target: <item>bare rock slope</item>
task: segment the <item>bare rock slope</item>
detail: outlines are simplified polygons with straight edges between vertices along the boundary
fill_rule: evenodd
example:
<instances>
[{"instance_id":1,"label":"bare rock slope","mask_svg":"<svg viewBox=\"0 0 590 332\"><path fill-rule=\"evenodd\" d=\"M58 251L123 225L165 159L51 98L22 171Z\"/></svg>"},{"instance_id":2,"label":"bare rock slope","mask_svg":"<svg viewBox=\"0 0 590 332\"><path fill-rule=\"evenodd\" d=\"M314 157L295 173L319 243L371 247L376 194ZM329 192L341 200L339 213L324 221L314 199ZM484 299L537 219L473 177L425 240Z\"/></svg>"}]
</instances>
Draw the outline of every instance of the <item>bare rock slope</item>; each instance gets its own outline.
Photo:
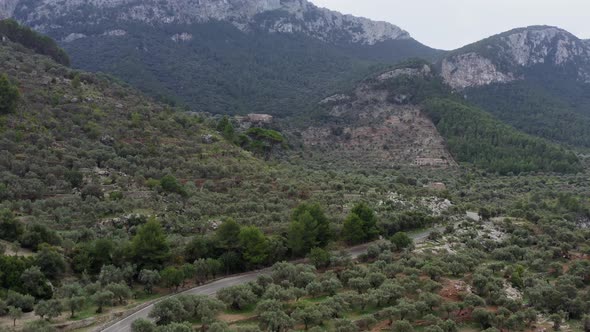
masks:
<instances>
[{"instance_id":1,"label":"bare rock slope","mask_svg":"<svg viewBox=\"0 0 590 332\"><path fill-rule=\"evenodd\" d=\"M12 16L17 4L18 4L19 0L3 0L1 1L0 2L0 19L3 19L12 17Z\"/></svg>"},{"instance_id":2,"label":"bare rock slope","mask_svg":"<svg viewBox=\"0 0 590 332\"><path fill-rule=\"evenodd\" d=\"M327 160L354 161L364 165L383 166L448 167L455 166L456 162L448 151L444 140L429 117L417 106L407 101L410 96L402 94L393 95L386 89L380 88L380 83L403 76L408 77L434 75L428 65L421 68L401 68L383 73L374 79L364 82L347 95L341 94L326 98L321 103L327 110L331 119L330 123L308 127L302 135L305 146L320 153Z\"/></svg>"}]
</instances>

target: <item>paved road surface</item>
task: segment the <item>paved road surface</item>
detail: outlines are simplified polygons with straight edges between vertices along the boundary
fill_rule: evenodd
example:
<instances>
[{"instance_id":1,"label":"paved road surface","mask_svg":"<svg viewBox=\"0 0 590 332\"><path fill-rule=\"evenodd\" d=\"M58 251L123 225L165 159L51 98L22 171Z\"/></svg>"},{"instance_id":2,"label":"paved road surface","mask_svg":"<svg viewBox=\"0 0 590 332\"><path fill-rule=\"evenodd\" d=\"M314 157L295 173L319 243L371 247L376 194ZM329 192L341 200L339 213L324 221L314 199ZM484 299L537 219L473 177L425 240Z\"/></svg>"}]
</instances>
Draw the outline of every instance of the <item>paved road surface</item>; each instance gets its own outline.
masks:
<instances>
[{"instance_id":1,"label":"paved road surface","mask_svg":"<svg viewBox=\"0 0 590 332\"><path fill-rule=\"evenodd\" d=\"M200 295L215 295L217 291L224 288L249 282L254 280L259 276L270 272L270 268L255 271L218 280L211 283L188 290L181 294ZM125 318L101 330L103 332L130 332L133 321L142 318L148 318L148 315L153 308L153 304ZM368 244L346 249L352 258L356 258L367 251ZM411 235L415 242L420 242L427 238L432 231L433 230L426 230L426 231Z\"/></svg>"}]
</instances>

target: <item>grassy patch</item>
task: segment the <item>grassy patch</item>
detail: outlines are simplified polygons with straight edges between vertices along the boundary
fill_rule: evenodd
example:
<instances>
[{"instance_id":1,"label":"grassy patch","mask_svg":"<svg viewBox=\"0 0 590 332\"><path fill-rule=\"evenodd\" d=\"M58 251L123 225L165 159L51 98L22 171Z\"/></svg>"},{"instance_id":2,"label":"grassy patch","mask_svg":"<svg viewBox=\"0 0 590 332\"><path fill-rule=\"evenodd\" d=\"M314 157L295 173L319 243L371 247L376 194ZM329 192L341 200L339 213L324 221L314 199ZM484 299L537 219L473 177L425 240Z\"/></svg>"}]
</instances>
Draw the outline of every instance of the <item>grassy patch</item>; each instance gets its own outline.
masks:
<instances>
[{"instance_id":1,"label":"grassy patch","mask_svg":"<svg viewBox=\"0 0 590 332\"><path fill-rule=\"evenodd\" d=\"M91 306L87 306L82 310L76 313L75 317L70 320L77 321L78 321L86 319L92 317L99 315L96 313L97 307L93 305L89 305ZM105 312L109 309L105 308L104 311Z\"/></svg>"}]
</instances>

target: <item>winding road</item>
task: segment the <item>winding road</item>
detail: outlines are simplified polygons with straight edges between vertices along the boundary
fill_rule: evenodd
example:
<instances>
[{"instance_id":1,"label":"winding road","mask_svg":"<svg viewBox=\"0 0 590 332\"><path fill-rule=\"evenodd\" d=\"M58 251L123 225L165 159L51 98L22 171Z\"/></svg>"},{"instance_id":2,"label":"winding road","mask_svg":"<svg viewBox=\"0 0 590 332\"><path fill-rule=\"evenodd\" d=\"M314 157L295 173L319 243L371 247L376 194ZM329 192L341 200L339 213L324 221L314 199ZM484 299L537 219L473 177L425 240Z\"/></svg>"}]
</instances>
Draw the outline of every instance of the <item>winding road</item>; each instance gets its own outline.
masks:
<instances>
[{"instance_id":1,"label":"winding road","mask_svg":"<svg viewBox=\"0 0 590 332\"><path fill-rule=\"evenodd\" d=\"M270 273L271 268L264 269L238 275L231 276L197 287L188 290L181 293L191 295L207 295L211 296L216 294L220 290L224 288L249 282L254 280L259 276L265 274ZM155 304L152 304L106 327L96 330L103 332L130 332L132 323L136 320L142 318L147 318ZM356 258L365 252L370 244L347 248L345 251L349 253L352 258ZM438 230L434 228L428 230L410 235L415 242L419 242L424 241L433 230Z\"/></svg>"}]
</instances>

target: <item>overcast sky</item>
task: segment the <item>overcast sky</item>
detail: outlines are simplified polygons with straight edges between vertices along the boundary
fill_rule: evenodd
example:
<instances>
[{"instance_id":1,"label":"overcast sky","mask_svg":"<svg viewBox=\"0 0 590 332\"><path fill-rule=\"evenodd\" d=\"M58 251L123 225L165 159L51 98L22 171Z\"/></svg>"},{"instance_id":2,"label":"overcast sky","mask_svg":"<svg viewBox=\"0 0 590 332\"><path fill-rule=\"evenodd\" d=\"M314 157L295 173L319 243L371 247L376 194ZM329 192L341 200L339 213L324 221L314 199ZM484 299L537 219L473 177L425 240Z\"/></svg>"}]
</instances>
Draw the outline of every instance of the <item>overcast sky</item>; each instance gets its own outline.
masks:
<instances>
[{"instance_id":1,"label":"overcast sky","mask_svg":"<svg viewBox=\"0 0 590 332\"><path fill-rule=\"evenodd\" d=\"M518 27L533 25L552 25L561 27L584 39L590 38L590 0L310 0L316 5L345 13L389 22L399 26L410 33L417 40L431 47L442 49L454 49L492 35Z\"/></svg>"}]
</instances>

